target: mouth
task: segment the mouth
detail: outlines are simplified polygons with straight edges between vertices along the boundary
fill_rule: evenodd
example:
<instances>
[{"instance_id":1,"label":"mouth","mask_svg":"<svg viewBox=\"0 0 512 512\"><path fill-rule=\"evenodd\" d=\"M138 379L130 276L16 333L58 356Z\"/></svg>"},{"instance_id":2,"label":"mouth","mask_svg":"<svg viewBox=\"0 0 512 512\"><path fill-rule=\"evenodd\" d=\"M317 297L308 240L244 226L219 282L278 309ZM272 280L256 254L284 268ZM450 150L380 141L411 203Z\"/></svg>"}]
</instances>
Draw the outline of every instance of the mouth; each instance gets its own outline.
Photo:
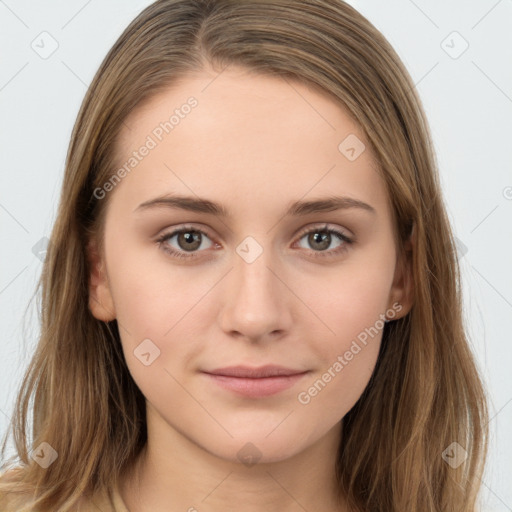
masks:
<instances>
[{"instance_id":1,"label":"mouth","mask_svg":"<svg viewBox=\"0 0 512 512\"><path fill-rule=\"evenodd\" d=\"M290 388L310 372L307 370L297 370L280 366L270 365L254 368L244 366L234 366L201 372L210 380L222 388L243 396L254 398L264 397L274 395Z\"/></svg>"}]
</instances>

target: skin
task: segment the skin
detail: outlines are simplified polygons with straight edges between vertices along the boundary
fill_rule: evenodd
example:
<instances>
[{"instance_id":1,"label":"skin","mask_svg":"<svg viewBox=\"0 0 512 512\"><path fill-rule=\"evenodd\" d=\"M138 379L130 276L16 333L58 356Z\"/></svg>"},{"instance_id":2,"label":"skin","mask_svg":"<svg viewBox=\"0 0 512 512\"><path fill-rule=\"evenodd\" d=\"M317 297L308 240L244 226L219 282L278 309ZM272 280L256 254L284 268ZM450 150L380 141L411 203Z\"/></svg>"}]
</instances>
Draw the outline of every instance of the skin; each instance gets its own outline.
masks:
<instances>
[{"instance_id":1,"label":"skin","mask_svg":"<svg viewBox=\"0 0 512 512\"><path fill-rule=\"evenodd\" d=\"M274 77L260 76L232 66L218 75L210 70L191 75L130 113L118 141L117 156L121 166L168 115L193 95L199 103L107 196L108 204L102 254L91 244L90 310L102 321L117 319L127 365L147 401L148 444L145 452L123 483L121 495L131 512L182 510L215 511L230 510L235 500L238 511L348 511L345 501L337 501L334 468L342 418L357 401L368 382L376 362L382 334L381 330L306 404L298 402L298 394L310 388L349 348L358 335L399 303L394 319L404 316L411 308L412 286L409 266L401 267L393 236L394 230L388 194L362 131L339 104L315 89ZM211 382L199 371L240 364L259 366L272 363L310 372L290 389L266 398L244 398ZM172 192L220 202L231 214L228 218L166 207L136 209L141 203ZM356 207L285 218L284 213L291 201L324 198L333 194L352 197L373 206L374 213ZM160 245L155 238L184 226L208 231L190 259L179 259L164 251L165 246L186 254L191 242L177 235ZM355 134L367 147L357 159L351 162L337 147L350 134ZM325 244L301 233L310 227L320 237L325 223L356 240L348 245L332 234ZM147 337L160 349L160 355L147 367L133 353ZM249 264L235 250L248 235L257 241L263 252ZM244 464L237 454L249 442L259 459L255 465Z\"/></svg>"}]
</instances>

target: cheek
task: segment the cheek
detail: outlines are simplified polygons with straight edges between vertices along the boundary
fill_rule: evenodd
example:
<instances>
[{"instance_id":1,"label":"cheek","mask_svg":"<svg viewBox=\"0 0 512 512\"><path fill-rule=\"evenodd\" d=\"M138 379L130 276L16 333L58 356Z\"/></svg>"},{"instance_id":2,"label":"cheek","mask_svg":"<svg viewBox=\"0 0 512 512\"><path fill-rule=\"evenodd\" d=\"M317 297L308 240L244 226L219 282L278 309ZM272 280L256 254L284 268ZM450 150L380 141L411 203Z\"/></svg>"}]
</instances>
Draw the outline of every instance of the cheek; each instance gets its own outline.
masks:
<instances>
[{"instance_id":1,"label":"cheek","mask_svg":"<svg viewBox=\"0 0 512 512\"><path fill-rule=\"evenodd\" d=\"M316 338L313 350L319 364L310 379L306 381L297 394L297 400L311 415L320 414L324 422L333 424L341 419L355 404L365 389L374 370L378 357L384 325L384 312L381 301L371 295L367 297L357 288L358 295L348 295L343 298L339 297L330 304L326 322L333 332L324 329L322 339Z\"/></svg>"},{"instance_id":2,"label":"cheek","mask_svg":"<svg viewBox=\"0 0 512 512\"><path fill-rule=\"evenodd\" d=\"M297 397L299 403L313 412L318 406L318 414L340 418L355 404L364 390L375 367L379 352L394 267L392 255L381 252L379 262L361 259L342 267L336 277L318 282L322 286L317 293L309 295L309 302L323 323L321 340L317 337L312 348L321 364L310 380L305 383ZM309 289L304 281L302 289Z\"/></svg>"},{"instance_id":3,"label":"cheek","mask_svg":"<svg viewBox=\"0 0 512 512\"><path fill-rule=\"evenodd\" d=\"M179 322L191 309L212 287L214 280L206 274L202 277L196 270L169 264L162 254L158 254L157 249L146 251L135 248L124 253L113 248L111 254L111 261L116 263L109 270L112 294L118 322L122 323L133 336L148 336L151 332L157 339L161 338Z\"/></svg>"},{"instance_id":4,"label":"cheek","mask_svg":"<svg viewBox=\"0 0 512 512\"><path fill-rule=\"evenodd\" d=\"M136 382L143 391L152 389L157 392L162 382L162 377L167 380L168 375L161 373L164 369L176 376L193 366L194 358L201 349L201 340L204 340L204 325L213 325L215 312L211 306L212 300L212 289L219 278L206 268L203 272L197 268L169 264L164 255L154 250L143 250L135 245L130 251L125 244L123 250L118 249L119 245L112 243L110 247L110 259L109 276L118 325L127 364ZM199 316L202 322L196 321ZM153 377L156 381L150 384Z\"/></svg>"},{"instance_id":5,"label":"cheek","mask_svg":"<svg viewBox=\"0 0 512 512\"><path fill-rule=\"evenodd\" d=\"M317 373L299 389L296 398L299 410L307 417L312 417L321 419L316 429L321 429L325 425L335 425L345 416L360 398L370 379L378 357L381 335L375 336L371 343L365 346L357 341L348 344L347 350L334 351L329 359L329 363Z\"/></svg>"},{"instance_id":6,"label":"cheek","mask_svg":"<svg viewBox=\"0 0 512 512\"><path fill-rule=\"evenodd\" d=\"M380 320L386 312L393 278L394 266L393 255L380 250L379 257L375 258L371 255L359 258L355 257L322 279L316 279L316 287L312 287L308 277L304 279L299 288L305 290L311 290L306 300L326 328L322 328L322 335L332 341L323 346L338 350L342 349L362 332L375 326L376 322L382 328Z\"/></svg>"}]
</instances>

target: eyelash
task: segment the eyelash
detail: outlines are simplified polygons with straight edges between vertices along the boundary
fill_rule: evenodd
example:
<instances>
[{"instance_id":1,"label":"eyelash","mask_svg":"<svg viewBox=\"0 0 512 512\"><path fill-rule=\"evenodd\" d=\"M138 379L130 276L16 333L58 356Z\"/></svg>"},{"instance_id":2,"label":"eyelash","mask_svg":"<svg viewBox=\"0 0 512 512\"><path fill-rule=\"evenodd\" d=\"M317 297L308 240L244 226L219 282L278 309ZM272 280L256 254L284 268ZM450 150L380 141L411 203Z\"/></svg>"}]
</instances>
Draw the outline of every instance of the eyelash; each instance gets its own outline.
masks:
<instances>
[{"instance_id":1,"label":"eyelash","mask_svg":"<svg viewBox=\"0 0 512 512\"><path fill-rule=\"evenodd\" d=\"M327 251L311 251L315 253L314 258L328 258L337 256L349 249L347 246L353 244L354 240L350 238L342 232L333 228L329 228L327 224L322 227L316 227L305 230L299 236L299 240L311 233L318 233L316 232L333 234L338 237L343 244L335 250ZM165 233L156 240L158 247L172 256L181 259L195 259L197 252L188 254L170 248L164 243L174 237L175 235L188 232L199 233L209 238L209 234L199 228L189 227L185 226L169 233Z\"/></svg>"}]
</instances>

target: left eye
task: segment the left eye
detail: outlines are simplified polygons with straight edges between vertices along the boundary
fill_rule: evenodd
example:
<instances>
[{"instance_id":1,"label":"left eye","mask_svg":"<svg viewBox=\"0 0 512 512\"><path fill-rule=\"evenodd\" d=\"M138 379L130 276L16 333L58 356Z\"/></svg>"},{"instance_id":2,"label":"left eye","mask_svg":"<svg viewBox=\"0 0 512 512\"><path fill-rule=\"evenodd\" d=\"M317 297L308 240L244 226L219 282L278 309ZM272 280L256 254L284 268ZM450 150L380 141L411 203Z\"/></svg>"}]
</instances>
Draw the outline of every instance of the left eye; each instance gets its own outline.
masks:
<instances>
[{"instance_id":1,"label":"left eye","mask_svg":"<svg viewBox=\"0 0 512 512\"><path fill-rule=\"evenodd\" d=\"M199 249L206 249L211 247L213 243L206 247L203 246L203 238L209 238L207 233L201 229L184 227L167 234L163 234L157 241L158 245L166 252L177 258L195 258ZM326 257L335 256L347 250L347 246L353 243L352 239L342 232L325 226L311 228L300 235L299 240L307 238L307 243L312 246L316 245L318 250L313 250L313 257ZM340 242L335 250L326 250L336 238ZM175 236L178 246L177 248L172 246L170 242Z\"/></svg>"},{"instance_id":2,"label":"left eye","mask_svg":"<svg viewBox=\"0 0 512 512\"><path fill-rule=\"evenodd\" d=\"M342 232L324 225L323 227L316 227L308 230L301 235L300 239L307 237L307 243L311 245L317 245L320 250L314 250L314 257L326 257L335 256L347 250L347 246L353 243L352 239ZM330 246L333 239L334 234L334 239L338 239L340 243L336 249L328 251L325 249Z\"/></svg>"}]
</instances>

